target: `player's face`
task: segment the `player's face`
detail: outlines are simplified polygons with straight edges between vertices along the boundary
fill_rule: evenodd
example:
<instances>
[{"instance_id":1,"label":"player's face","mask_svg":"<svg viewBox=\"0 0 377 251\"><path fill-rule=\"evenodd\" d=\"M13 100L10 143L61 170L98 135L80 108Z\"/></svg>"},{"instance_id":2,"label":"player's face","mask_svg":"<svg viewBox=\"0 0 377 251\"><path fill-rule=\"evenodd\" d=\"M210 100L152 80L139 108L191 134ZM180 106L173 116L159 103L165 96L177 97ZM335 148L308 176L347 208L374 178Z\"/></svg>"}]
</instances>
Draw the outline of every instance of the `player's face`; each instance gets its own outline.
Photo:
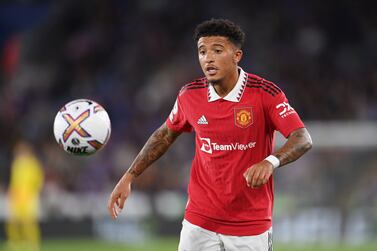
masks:
<instances>
[{"instance_id":1,"label":"player's face","mask_svg":"<svg viewBox=\"0 0 377 251\"><path fill-rule=\"evenodd\" d=\"M233 43L228 40L228 38L220 36L210 36L206 37L201 37L198 41L198 51L199 61L202 69L205 75L209 82L215 83L220 82L225 79L231 74L234 74L236 71L238 63L242 56L242 51L236 47Z\"/></svg>"}]
</instances>

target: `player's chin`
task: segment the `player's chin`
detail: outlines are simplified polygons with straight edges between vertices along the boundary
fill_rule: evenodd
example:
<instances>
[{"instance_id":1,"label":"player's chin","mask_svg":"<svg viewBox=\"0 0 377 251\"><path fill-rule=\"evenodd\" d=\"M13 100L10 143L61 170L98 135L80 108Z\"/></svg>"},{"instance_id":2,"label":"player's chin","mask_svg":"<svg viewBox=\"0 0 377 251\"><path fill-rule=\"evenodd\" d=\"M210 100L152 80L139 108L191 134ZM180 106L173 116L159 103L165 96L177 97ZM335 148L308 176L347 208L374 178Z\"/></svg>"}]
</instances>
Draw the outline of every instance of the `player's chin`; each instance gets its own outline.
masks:
<instances>
[{"instance_id":1,"label":"player's chin","mask_svg":"<svg viewBox=\"0 0 377 251\"><path fill-rule=\"evenodd\" d=\"M207 73L206 77L208 81L208 82L215 83L219 82L220 81L220 77L212 75L208 75Z\"/></svg>"}]
</instances>

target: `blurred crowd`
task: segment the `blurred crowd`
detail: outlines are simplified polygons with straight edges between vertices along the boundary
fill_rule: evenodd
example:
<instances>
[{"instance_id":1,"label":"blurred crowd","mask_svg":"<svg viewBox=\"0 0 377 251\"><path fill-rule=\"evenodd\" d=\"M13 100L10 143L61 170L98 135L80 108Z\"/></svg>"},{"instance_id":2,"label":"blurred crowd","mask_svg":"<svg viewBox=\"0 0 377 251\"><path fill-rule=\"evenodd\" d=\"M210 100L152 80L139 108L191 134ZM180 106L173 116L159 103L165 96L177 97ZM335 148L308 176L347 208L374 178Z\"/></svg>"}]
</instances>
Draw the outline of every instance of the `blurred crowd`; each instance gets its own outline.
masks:
<instances>
[{"instance_id":1,"label":"blurred crowd","mask_svg":"<svg viewBox=\"0 0 377 251\"><path fill-rule=\"evenodd\" d=\"M21 138L31 141L44 166L46 187L71 191L85 191L92 192L109 190L128 166L152 131L165 121L171 109L178 91L183 84L202 75L197 59L196 45L192 38L193 31L197 24L209 18L227 18L239 24L246 33L243 59L240 65L246 70L273 81L283 89L304 120L377 120L377 38L376 17L372 7L362 1L300 1L296 0L278 1L234 1L217 0L199 1L148 0L132 1L109 0L80 1L5 1L0 7L0 43L2 67L0 73L0 137L3 142L0 146L0 191L6 189L9 181L12 146ZM112 134L109 144L97 155L87 158L71 156L62 152L53 138L52 127L55 114L65 103L78 98L90 98L102 104L109 113L112 123ZM170 188L184 191L194 147L191 135L179 139L179 143L169 151L168 156L157 162L158 167L148 169L141 180L137 184L135 188L153 193L161 189Z\"/></svg>"}]
</instances>

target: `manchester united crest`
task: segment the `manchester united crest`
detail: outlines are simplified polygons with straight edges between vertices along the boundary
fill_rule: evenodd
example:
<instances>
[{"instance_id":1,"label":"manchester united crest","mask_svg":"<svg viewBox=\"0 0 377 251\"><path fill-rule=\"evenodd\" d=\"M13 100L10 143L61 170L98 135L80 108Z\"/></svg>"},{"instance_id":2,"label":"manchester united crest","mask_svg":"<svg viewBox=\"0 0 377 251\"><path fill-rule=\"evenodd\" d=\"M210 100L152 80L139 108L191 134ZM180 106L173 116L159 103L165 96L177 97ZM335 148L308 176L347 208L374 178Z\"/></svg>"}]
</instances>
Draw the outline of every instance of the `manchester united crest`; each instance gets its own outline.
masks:
<instances>
[{"instance_id":1,"label":"manchester united crest","mask_svg":"<svg viewBox=\"0 0 377 251\"><path fill-rule=\"evenodd\" d=\"M253 118L252 107L246 107L242 108L235 108L234 114L235 118L235 125L241 128L246 128L253 124Z\"/></svg>"}]
</instances>

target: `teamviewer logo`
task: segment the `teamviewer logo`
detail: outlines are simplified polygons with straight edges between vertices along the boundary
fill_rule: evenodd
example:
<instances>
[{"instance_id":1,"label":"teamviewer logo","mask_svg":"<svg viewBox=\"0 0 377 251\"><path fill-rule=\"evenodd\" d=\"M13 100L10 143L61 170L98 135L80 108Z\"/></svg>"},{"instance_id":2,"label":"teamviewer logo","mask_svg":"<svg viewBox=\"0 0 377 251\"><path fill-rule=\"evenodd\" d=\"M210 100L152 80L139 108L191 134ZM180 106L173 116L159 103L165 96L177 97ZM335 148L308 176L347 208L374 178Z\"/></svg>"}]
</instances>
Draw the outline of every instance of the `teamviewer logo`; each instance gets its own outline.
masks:
<instances>
[{"instance_id":1,"label":"teamviewer logo","mask_svg":"<svg viewBox=\"0 0 377 251\"><path fill-rule=\"evenodd\" d=\"M200 138L201 142L202 140L202 145L200 149L205 152L211 154L212 154L212 151L211 142L209 138Z\"/></svg>"},{"instance_id":2,"label":"teamviewer logo","mask_svg":"<svg viewBox=\"0 0 377 251\"><path fill-rule=\"evenodd\" d=\"M247 143L231 142L227 144L219 144L215 142L210 142L212 141L208 138L198 138L202 141L202 145L200 149L200 150L209 154L212 154L214 150L215 151L248 151L252 149L256 146L256 142L252 141L251 141Z\"/></svg>"}]
</instances>

